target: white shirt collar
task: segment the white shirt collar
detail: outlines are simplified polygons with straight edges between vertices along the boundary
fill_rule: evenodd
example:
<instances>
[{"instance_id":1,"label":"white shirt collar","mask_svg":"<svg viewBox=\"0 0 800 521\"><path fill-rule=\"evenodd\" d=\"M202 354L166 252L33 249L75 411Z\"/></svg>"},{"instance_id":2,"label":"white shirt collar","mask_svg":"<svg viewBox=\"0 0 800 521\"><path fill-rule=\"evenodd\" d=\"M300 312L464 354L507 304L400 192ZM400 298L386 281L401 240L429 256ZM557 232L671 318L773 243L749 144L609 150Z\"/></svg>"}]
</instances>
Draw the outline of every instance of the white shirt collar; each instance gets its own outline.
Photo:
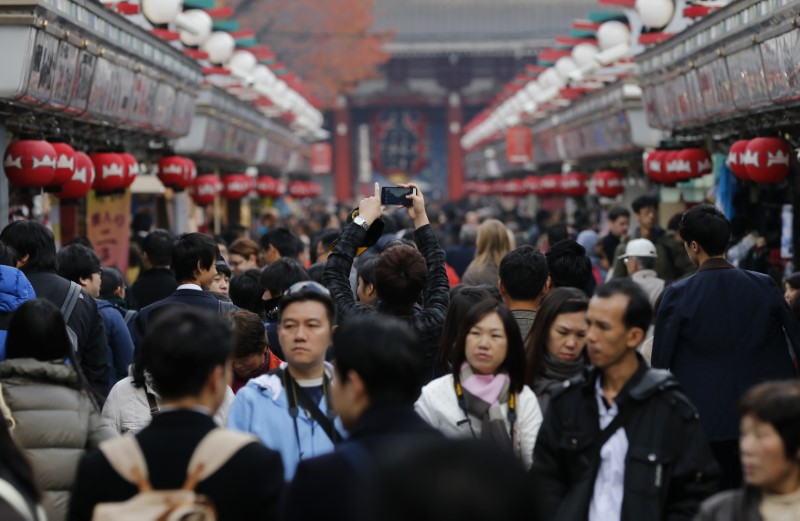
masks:
<instances>
[{"instance_id":1,"label":"white shirt collar","mask_svg":"<svg viewBox=\"0 0 800 521\"><path fill-rule=\"evenodd\" d=\"M180 285L175 289L179 290L184 289L188 289L200 291L204 291L203 290L199 285L191 283L187 283L189 284L184 284Z\"/></svg>"}]
</instances>

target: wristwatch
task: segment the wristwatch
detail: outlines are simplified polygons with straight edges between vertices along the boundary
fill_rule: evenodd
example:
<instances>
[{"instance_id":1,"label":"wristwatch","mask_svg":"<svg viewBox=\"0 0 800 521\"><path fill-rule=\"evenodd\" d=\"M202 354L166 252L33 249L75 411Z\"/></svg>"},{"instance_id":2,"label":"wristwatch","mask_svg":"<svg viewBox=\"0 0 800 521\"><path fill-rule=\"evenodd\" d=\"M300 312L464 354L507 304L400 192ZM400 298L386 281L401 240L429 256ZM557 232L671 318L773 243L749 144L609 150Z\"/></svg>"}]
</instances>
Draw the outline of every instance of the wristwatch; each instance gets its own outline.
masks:
<instances>
[{"instance_id":1,"label":"wristwatch","mask_svg":"<svg viewBox=\"0 0 800 521\"><path fill-rule=\"evenodd\" d=\"M365 230L369 230L370 226L363 217L359 215L354 218L352 222L357 225L361 227Z\"/></svg>"}]
</instances>

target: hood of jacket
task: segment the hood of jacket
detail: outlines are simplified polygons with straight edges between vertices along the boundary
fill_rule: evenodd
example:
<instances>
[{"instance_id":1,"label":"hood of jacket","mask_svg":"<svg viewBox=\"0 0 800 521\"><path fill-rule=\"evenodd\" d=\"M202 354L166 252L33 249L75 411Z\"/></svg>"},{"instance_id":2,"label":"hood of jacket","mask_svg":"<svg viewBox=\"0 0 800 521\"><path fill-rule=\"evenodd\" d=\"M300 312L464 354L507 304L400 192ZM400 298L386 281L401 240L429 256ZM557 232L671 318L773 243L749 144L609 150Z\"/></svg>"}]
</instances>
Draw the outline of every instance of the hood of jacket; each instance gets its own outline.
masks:
<instances>
[{"instance_id":1,"label":"hood of jacket","mask_svg":"<svg viewBox=\"0 0 800 521\"><path fill-rule=\"evenodd\" d=\"M72 388L79 389L80 385L78 375L76 371L62 360L56 360L43 362L32 358L22 358L18 359L10 359L0 362L0 380L8 380L21 379L45 383L50 383L67 386Z\"/></svg>"},{"instance_id":2,"label":"hood of jacket","mask_svg":"<svg viewBox=\"0 0 800 521\"><path fill-rule=\"evenodd\" d=\"M16 268L4 265L0 267L0 312L10 312L15 310L23 303L36 297L35 291L23 272Z\"/></svg>"},{"instance_id":3,"label":"hood of jacket","mask_svg":"<svg viewBox=\"0 0 800 521\"><path fill-rule=\"evenodd\" d=\"M285 395L283 381L279 374L273 374L277 370L273 370L256 378L250 380L247 385L255 388L278 404L283 405L288 405L288 401ZM330 362L325 362L324 373L331 381L334 376L334 371L333 366ZM288 366L288 362L282 362L280 366L280 370L285 371Z\"/></svg>"}]
</instances>

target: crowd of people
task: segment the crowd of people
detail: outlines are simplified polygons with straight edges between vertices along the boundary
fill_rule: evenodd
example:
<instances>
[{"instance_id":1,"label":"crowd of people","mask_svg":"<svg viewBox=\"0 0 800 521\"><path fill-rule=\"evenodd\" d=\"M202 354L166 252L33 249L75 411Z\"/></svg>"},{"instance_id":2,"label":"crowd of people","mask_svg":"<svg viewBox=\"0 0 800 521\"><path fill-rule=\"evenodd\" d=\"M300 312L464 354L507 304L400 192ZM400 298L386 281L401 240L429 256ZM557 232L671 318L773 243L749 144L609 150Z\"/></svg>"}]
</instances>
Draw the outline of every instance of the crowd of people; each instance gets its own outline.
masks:
<instances>
[{"instance_id":1,"label":"crowd of people","mask_svg":"<svg viewBox=\"0 0 800 521\"><path fill-rule=\"evenodd\" d=\"M783 294L771 276L738 268L725 259L731 245L731 223L716 207L702 203L670 219L666 232L657 225L658 200L648 195L609 211L603 237L596 222L564 222L545 212L528 224L491 209L453 208L428 203L418 185L402 209L383 208L378 186L352 210L281 220L267 213L260 236L234 226L222 237L190 232L175 238L165 230L135 230L132 239L133 269L126 273L101 265L88 240L78 240L58 249L51 231L35 221L12 222L0 234L0 432L0 518L11 520L173 519L168 515L195 515L191 519L476 520L517 519L573 521L711 520L779 521L800 519L800 384L797 359L800 342L800 275L786 277Z\"/></svg>"}]
</instances>

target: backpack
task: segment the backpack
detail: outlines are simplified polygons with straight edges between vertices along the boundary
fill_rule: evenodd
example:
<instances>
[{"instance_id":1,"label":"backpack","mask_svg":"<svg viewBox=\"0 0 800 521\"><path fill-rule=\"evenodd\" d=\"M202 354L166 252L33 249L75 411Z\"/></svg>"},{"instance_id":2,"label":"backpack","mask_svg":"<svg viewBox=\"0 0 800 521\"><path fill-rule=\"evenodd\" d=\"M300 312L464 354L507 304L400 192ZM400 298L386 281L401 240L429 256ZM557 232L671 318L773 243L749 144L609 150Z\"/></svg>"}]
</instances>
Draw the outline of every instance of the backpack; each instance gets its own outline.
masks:
<instances>
[{"instance_id":1,"label":"backpack","mask_svg":"<svg viewBox=\"0 0 800 521\"><path fill-rule=\"evenodd\" d=\"M97 504L92 515L92 521L214 521L218 519L216 510L209 499L194 492L195 486L218 470L243 447L258 440L255 436L243 433L217 428L208 433L195 448L188 465L186 481L181 489L167 490L153 490L148 477L147 465L135 435L130 434L102 442L99 448L115 471L125 480L138 486L139 492L127 501Z\"/></svg>"},{"instance_id":2,"label":"backpack","mask_svg":"<svg viewBox=\"0 0 800 521\"><path fill-rule=\"evenodd\" d=\"M60 309L62 315L66 326L66 331L73 349L74 354L78 352L78 338L76 333L68 324L70 318L80 296L81 290L81 286L74 282L70 281L70 287Z\"/></svg>"},{"instance_id":3,"label":"backpack","mask_svg":"<svg viewBox=\"0 0 800 521\"><path fill-rule=\"evenodd\" d=\"M128 327L130 323L130 322L135 319L138 315L138 311L129 309L125 311L124 318L124 322Z\"/></svg>"}]
</instances>

